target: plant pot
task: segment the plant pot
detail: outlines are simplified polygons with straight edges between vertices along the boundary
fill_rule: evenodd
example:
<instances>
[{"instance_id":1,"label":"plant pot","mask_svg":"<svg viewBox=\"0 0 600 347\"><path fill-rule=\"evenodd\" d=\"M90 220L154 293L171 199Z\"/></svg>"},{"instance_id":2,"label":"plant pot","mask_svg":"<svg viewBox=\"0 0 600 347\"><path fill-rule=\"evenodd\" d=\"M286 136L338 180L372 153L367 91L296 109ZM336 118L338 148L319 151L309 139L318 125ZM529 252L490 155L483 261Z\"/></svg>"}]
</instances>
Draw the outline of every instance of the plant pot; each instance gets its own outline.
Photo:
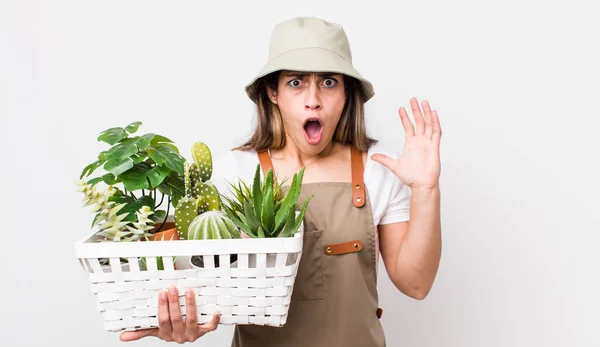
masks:
<instances>
[{"instance_id":1,"label":"plant pot","mask_svg":"<svg viewBox=\"0 0 600 347\"><path fill-rule=\"evenodd\" d=\"M128 272L130 269L128 261L125 261L121 259L120 263L122 272ZM113 272L110 264L104 264L106 265L101 265L102 271L106 273L110 273Z\"/></svg>"},{"instance_id":2,"label":"plant pot","mask_svg":"<svg viewBox=\"0 0 600 347\"><path fill-rule=\"evenodd\" d=\"M192 268L204 268L203 257L198 255L194 255L196 256L191 256L189 260L189 263ZM231 254L230 257L230 264L233 268L236 262L237 264L237 254ZM220 265L220 256L218 255L214 255L213 258L215 267L219 267Z\"/></svg>"},{"instance_id":3,"label":"plant pot","mask_svg":"<svg viewBox=\"0 0 600 347\"><path fill-rule=\"evenodd\" d=\"M150 231L154 234L148 237L148 241L161 241L180 240L178 230L174 222L168 221L164 223L161 223L162 227L157 226ZM174 263L174 269L176 270L178 269L177 262L177 258ZM160 231L156 232L157 231L160 227ZM161 261L157 259L157 261Z\"/></svg>"},{"instance_id":4,"label":"plant pot","mask_svg":"<svg viewBox=\"0 0 600 347\"><path fill-rule=\"evenodd\" d=\"M180 239L179 235L178 230L174 222L166 222L158 232L154 232L154 230L158 230L158 226L151 231L154 234L148 238L152 241L173 240L178 240Z\"/></svg>"}]
</instances>

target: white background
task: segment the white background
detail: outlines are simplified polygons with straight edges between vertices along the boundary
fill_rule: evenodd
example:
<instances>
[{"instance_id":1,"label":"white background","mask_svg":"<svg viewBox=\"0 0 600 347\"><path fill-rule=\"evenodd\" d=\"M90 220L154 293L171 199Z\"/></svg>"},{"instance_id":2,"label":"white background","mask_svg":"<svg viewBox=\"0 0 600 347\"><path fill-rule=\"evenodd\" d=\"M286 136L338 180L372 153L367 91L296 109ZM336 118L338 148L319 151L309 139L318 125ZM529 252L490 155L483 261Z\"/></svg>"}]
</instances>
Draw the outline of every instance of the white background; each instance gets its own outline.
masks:
<instances>
[{"instance_id":1,"label":"white background","mask_svg":"<svg viewBox=\"0 0 600 347\"><path fill-rule=\"evenodd\" d=\"M81 197L73 181L106 145L95 140L100 130L141 120L140 133L155 132L171 137L187 157L192 142L204 141L217 156L244 139L252 123L252 105L242 89L266 61L270 32L277 21L308 14L342 24L350 39L356 68L373 82L377 95L366 106L370 134L400 149L405 135L396 111L413 97L429 100L438 111L442 126L442 216L444 243L442 263L432 293L423 301L410 300L395 289L385 274L379 278L383 321L389 346L553 346L600 346L599 230L598 193L598 98L600 94L598 5L592 1L463 1L295 1L241 2L223 1L0 1L0 15L1 219L0 346L118 346L118 334L105 332L81 268L75 258L73 242L88 232L92 216L81 208ZM199 346L229 346L232 328L225 325L195 343ZM163 343L153 338L131 345L158 346Z\"/></svg>"}]
</instances>

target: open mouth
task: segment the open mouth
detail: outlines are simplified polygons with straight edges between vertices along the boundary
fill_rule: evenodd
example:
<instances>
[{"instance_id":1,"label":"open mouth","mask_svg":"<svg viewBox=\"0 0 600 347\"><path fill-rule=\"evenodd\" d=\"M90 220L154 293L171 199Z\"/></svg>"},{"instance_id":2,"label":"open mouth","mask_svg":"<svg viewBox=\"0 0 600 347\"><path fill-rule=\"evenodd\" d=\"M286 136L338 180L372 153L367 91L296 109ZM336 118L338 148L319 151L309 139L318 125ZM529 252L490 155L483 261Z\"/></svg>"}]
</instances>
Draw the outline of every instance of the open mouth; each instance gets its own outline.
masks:
<instances>
[{"instance_id":1,"label":"open mouth","mask_svg":"<svg viewBox=\"0 0 600 347\"><path fill-rule=\"evenodd\" d=\"M320 120L316 118L310 118L306 120L304 126L306 139L310 144L314 144L318 143L321 139L322 133L323 128Z\"/></svg>"}]
</instances>

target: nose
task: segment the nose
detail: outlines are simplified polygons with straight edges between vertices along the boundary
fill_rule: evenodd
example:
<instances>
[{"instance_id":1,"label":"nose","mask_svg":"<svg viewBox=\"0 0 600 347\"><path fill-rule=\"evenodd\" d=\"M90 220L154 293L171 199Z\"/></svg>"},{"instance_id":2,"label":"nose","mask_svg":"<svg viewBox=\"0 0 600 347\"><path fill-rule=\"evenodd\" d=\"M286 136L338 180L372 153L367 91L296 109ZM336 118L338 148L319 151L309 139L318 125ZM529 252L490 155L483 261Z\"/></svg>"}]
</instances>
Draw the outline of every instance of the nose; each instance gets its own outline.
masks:
<instances>
[{"instance_id":1,"label":"nose","mask_svg":"<svg viewBox=\"0 0 600 347\"><path fill-rule=\"evenodd\" d=\"M306 91L305 109L310 110L321 109L320 90L317 85L316 76L313 74L310 79L308 87Z\"/></svg>"}]
</instances>

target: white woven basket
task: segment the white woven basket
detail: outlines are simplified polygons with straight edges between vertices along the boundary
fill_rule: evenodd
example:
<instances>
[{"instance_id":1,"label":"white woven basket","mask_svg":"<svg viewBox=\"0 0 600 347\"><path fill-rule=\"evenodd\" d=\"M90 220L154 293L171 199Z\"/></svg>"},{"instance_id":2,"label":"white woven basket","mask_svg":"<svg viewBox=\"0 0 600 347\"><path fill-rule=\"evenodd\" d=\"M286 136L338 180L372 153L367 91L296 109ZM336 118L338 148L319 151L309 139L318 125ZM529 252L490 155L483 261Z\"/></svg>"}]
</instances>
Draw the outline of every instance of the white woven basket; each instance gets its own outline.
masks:
<instances>
[{"instance_id":1,"label":"white woven basket","mask_svg":"<svg viewBox=\"0 0 600 347\"><path fill-rule=\"evenodd\" d=\"M157 327L158 292L174 284L179 290L181 312L186 315L185 289L192 288L196 293L197 316L199 324L209 322L215 310L221 312L220 324L245 324L281 326L286 323L288 310L298 267L302 253L304 227L303 222L294 237L256 239L252 238L217 240L189 240L98 243L94 232L75 243L76 255L88 276L92 292L95 296L98 310L102 313L105 329L109 331L134 330ZM189 264L192 255L201 255L205 266L199 269ZM165 270L158 270L156 257L161 257ZM147 270L140 270L140 260L143 256L146 260ZM101 266L99 259L110 259L110 266ZM237 262L230 264L230 255L237 255ZM220 266L215 266L214 255L218 255ZM120 258L128 259L128 263L121 264Z\"/></svg>"}]
</instances>

